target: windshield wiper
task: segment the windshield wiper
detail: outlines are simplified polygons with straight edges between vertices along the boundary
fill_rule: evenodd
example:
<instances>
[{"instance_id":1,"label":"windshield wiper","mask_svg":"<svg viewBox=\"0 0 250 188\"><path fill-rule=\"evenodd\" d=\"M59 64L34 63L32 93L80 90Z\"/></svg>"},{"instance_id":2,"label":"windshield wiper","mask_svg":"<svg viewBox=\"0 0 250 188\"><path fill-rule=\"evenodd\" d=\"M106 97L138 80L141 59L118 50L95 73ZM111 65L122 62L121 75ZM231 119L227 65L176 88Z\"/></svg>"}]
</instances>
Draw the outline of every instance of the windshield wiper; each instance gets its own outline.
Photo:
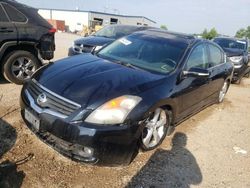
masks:
<instances>
[{"instance_id":1,"label":"windshield wiper","mask_svg":"<svg viewBox=\"0 0 250 188\"><path fill-rule=\"evenodd\" d=\"M111 37L103 35L96 35L97 37L110 38L111 38Z\"/></svg>"},{"instance_id":2,"label":"windshield wiper","mask_svg":"<svg viewBox=\"0 0 250 188\"><path fill-rule=\"evenodd\" d=\"M135 69L139 69L140 68L129 63L121 62L123 61L113 60L115 63L125 66L131 68Z\"/></svg>"},{"instance_id":3,"label":"windshield wiper","mask_svg":"<svg viewBox=\"0 0 250 188\"><path fill-rule=\"evenodd\" d=\"M96 55L96 56L101 58L106 59L113 62L118 64L124 66L135 69L140 69L140 68L129 63L122 62L122 61L111 58L101 54L98 53L94 55Z\"/></svg>"}]
</instances>

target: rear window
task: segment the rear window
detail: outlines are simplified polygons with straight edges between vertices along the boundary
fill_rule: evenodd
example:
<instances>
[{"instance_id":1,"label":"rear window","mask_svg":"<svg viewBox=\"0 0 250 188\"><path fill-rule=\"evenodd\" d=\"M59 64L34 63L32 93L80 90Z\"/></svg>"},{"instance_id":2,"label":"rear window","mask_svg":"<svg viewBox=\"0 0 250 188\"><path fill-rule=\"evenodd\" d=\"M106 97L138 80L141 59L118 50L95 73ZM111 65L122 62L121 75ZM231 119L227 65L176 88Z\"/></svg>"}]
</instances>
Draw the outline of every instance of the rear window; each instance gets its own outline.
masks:
<instances>
[{"instance_id":1,"label":"rear window","mask_svg":"<svg viewBox=\"0 0 250 188\"><path fill-rule=\"evenodd\" d=\"M34 24L42 26L48 28L52 28L52 26L39 14L37 9L29 7L25 8L25 9L23 8L22 10L29 19L29 22Z\"/></svg>"},{"instance_id":2,"label":"rear window","mask_svg":"<svg viewBox=\"0 0 250 188\"><path fill-rule=\"evenodd\" d=\"M8 19L0 3L0 22L8 22Z\"/></svg>"},{"instance_id":3,"label":"rear window","mask_svg":"<svg viewBox=\"0 0 250 188\"><path fill-rule=\"evenodd\" d=\"M9 17L12 22L26 22L27 20L27 18L19 11L13 7L7 4L3 4L3 6L7 13Z\"/></svg>"}]
</instances>

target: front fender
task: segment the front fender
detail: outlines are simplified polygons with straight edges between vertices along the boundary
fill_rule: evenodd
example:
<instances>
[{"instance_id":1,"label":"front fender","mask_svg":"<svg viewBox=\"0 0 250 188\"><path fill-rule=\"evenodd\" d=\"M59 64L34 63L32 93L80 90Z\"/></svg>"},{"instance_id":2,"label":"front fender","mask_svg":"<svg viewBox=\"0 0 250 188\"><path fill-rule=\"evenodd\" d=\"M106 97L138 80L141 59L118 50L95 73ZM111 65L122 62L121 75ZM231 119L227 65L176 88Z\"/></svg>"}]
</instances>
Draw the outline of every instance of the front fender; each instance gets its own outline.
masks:
<instances>
[{"instance_id":1,"label":"front fender","mask_svg":"<svg viewBox=\"0 0 250 188\"><path fill-rule=\"evenodd\" d=\"M144 120L153 112L158 108L160 107L166 109L171 110L171 111L173 115L172 119L173 121L171 122L175 122L175 119L177 114L178 108L177 110L178 105L177 104L178 102L176 98L172 98L170 92L170 95L168 95L163 92L161 92L165 90L165 86L164 89L161 87L157 87L159 88L155 88L150 91L145 92L139 96L143 98L143 99L138 105L129 115L127 119L130 120L140 122L138 121Z\"/></svg>"}]
</instances>

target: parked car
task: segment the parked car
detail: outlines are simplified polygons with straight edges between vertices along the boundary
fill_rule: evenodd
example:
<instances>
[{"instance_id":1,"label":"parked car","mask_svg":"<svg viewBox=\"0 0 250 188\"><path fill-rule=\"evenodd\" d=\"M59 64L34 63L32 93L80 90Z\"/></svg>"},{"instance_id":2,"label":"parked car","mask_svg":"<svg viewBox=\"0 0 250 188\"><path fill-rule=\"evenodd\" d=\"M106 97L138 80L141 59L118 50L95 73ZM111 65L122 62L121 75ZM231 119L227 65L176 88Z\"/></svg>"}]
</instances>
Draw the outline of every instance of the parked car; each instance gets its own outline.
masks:
<instances>
[{"instance_id":1,"label":"parked car","mask_svg":"<svg viewBox=\"0 0 250 188\"><path fill-rule=\"evenodd\" d=\"M74 41L73 46L69 48L68 54L69 56L78 55L84 53L89 53L93 51L97 51L101 49L104 46L111 43L117 39L130 34L137 31L141 31L152 27L142 26L120 25L109 25L98 31L94 34L90 36L82 38L79 39Z\"/></svg>"},{"instance_id":2,"label":"parked car","mask_svg":"<svg viewBox=\"0 0 250 188\"><path fill-rule=\"evenodd\" d=\"M249 62L248 63L250 62L250 46L249 44L248 51L248 58ZM248 39L248 45L249 43L250 39L249 41Z\"/></svg>"},{"instance_id":3,"label":"parked car","mask_svg":"<svg viewBox=\"0 0 250 188\"><path fill-rule=\"evenodd\" d=\"M233 82L236 82L242 78L246 73L250 71L248 68L249 57L248 56L248 50L249 46L248 41L247 39L241 39L231 38L219 37L212 40L216 43L221 46L226 53L227 56L230 62L232 62L234 65L234 71Z\"/></svg>"},{"instance_id":4,"label":"parked car","mask_svg":"<svg viewBox=\"0 0 250 188\"><path fill-rule=\"evenodd\" d=\"M144 150L152 150L161 144L166 135L170 134L178 123L209 105L218 102L222 102L229 87L233 71L233 64L226 62L224 51L214 42L194 38L188 35L172 33L157 29L137 32L118 40L99 51L96 55L86 54L65 59L46 66L37 71L30 82L26 83L22 89L20 102L21 106L21 114L28 127L40 138L58 151L74 160L105 165L129 164L136 155L140 146Z\"/></svg>"},{"instance_id":5,"label":"parked car","mask_svg":"<svg viewBox=\"0 0 250 188\"><path fill-rule=\"evenodd\" d=\"M9 0L1 0L0 5L0 67L5 78L9 81L18 84L22 84L31 77L31 76L42 64L42 60L49 60L53 58L55 49L54 36L55 31L50 24L39 15L37 9L19 3L15 1Z\"/></svg>"}]
</instances>

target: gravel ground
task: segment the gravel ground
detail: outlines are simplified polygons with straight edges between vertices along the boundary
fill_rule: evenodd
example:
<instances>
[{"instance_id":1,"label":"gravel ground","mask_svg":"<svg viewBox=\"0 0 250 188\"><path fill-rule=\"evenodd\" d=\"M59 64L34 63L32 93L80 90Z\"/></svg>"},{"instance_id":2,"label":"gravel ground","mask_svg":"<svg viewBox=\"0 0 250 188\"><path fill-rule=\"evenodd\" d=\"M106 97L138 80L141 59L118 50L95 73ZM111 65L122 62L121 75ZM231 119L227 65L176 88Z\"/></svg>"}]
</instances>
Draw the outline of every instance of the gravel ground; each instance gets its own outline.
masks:
<instances>
[{"instance_id":1,"label":"gravel ground","mask_svg":"<svg viewBox=\"0 0 250 188\"><path fill-rule=\"evenodd\" d=\"M159 148L153 151L139 154L129 166L110 168L85 165L77 163L65 158L43 143L27 129L20 116L19 97L21 87L0 80L0 163L7 160L12 162L23 158L31 153L35 156L27 162L19 166L13 166L7 170L0 166L0 177L5 179L4 185L0 183L0 187L8 185L11 187L50 187L119 187L250 187L250 158L249 154L250 150L250 116L248 111L250 108L250 79L244 78L240 85L231 85L230 89L223 104L216 105L212 105L179 125L173 135L167 138ZM67 49L78 36L62 33L58 33L56 37L57 51L56 49L55 59L63 58L67 56Z\"/></svg>"}]
</instances>

